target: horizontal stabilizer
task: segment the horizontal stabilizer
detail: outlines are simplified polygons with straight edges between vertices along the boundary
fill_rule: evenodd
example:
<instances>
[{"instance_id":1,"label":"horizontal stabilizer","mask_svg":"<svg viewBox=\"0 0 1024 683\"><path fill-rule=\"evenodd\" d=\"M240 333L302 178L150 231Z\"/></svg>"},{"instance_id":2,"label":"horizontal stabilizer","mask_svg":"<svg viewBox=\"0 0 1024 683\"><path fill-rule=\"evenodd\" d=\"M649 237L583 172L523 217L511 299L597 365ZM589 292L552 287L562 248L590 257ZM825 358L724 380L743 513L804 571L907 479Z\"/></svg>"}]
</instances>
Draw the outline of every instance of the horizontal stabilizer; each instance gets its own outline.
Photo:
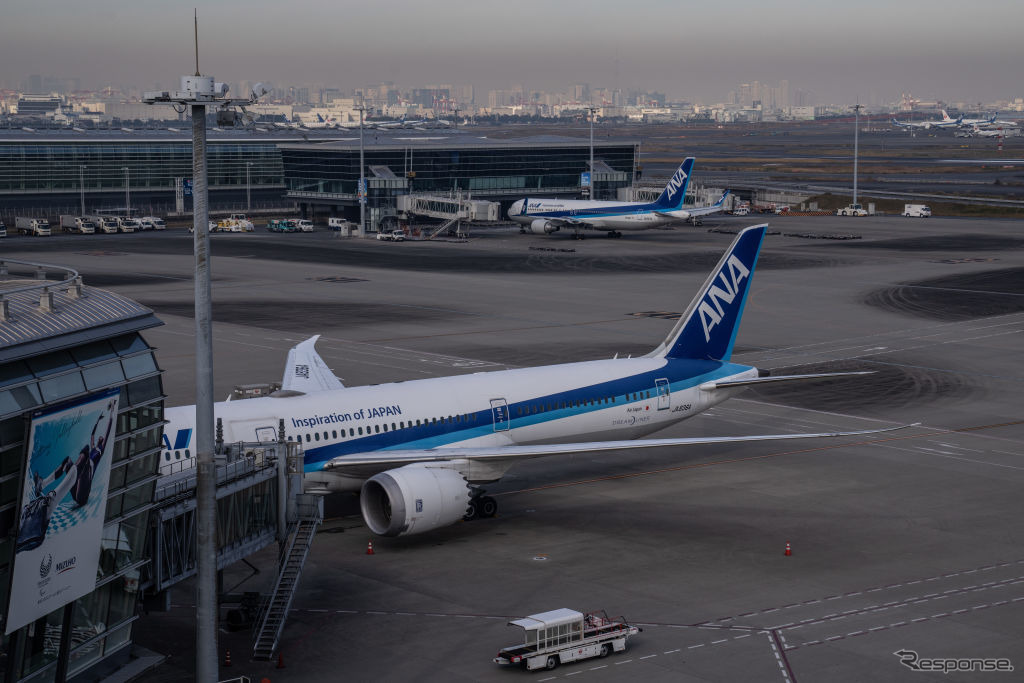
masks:
<instances>
[{"instance_id":1,"label":"horizontal stabilizer","mask_svg":"<svg viewBox=\"0 0 1024 683\"><path fill-rule=\"evenodd\" d=\"M293 347L289 352L282 381L282 390L306 393L312 393L345 388L342 382L337 378L315 350L315 345L320 335L316 335Z\"/></svg>"},{"instance_id":2,"label":"horizontal stabilizer","mask_svg":"<svg viewBox=\"0 0 1024 683\"><path fill-rule=\"evenodd\" d=\"M802 380L827 379L874 374L874 371L853 371L849 372L823 373L799 375L777 376L770 376L746 379L708 382L699 385L700 389L706 391L723 388L798 381Z\"/></svg>"}]
</instances>

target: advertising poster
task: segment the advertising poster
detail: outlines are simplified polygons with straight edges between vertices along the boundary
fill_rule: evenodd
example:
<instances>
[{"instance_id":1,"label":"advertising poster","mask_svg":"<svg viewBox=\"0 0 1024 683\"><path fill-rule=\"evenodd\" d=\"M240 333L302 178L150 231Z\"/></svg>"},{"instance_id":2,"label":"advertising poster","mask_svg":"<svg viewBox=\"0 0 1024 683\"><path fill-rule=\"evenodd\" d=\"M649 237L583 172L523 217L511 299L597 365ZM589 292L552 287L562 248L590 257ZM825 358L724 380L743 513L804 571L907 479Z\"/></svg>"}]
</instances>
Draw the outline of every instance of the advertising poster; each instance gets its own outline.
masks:
<instances>
[{"instance_id":1,"label":"advertising poster","mask_svg":"<svg viewBox=\"0 0 1024 683\"><path fill-rule=\"evenodd\" d=\"M9 633L92 591L95 586L100 555L119 391L115 389L33 414L28 445L29 456L19 520L8 615L4 633Z\"/></svg>"}]
</instances>

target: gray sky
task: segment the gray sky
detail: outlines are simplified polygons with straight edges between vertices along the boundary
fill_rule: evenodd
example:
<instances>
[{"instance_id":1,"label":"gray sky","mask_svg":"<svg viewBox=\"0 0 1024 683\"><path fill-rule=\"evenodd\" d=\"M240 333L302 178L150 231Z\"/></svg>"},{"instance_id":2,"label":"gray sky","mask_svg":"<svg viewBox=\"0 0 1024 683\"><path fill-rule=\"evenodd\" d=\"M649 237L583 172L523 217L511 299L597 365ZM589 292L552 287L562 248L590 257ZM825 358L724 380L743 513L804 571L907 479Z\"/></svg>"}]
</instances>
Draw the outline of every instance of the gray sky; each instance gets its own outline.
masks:
<instances>
[{"instance_id":1,"label":"gray sky","mask_svg":"<svg viewBox=\"0 0 1024 683\"><path fill-rule=\"evenodd\" d=\"M663 0L526 0L455 2L448 0L361 0L357 3L319 0L214 0L200 3L200 69L224 81L262 80L284 85L323 84L351 88L390 80L401 86L444 83L476 85L478 102L486 99L486 89L525 85L529 89L558 90L579 82L624 89L651 89L710 102L719 101L740 82L790 80L791 87L812 91L816 101L893 100L904 90L918 96L970 102L1024 96L1020 74L1024 3L1011 1L873 0L810 3L793 0L682 3ZM78 0L6 0L0 10L0 83L15 87L30 74L80 78L87 88L108 83L176 87L178 77L193 71L192 7L160 0Z\"/></svg>"}]
</instances>

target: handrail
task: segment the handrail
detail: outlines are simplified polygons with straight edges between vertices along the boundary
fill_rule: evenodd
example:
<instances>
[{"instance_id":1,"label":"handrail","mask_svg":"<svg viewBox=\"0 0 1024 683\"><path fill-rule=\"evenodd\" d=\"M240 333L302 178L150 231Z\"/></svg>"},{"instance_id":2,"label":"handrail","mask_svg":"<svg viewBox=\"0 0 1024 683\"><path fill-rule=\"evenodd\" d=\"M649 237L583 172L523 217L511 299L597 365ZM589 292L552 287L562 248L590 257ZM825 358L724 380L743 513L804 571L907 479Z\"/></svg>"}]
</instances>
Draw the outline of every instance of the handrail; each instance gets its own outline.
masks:
<instances>
[{"instance_id":1,"label":"handrail","mask_svg":"<svg viewBox=\"0 0 1024 683\"><path fill-rule=\"evenodd\" d=\"M38 283L14 288L0 288L0 298L10 294L66 285L70 286L76 283L79 277L79 272L66 266L9 258L5 257L0 262L0 277L8 275L6 265L12 263L35 267L37 275L41 272L45 276L46 271L52 269L63 272L68 276L63 280L58 282L40 279Z\"/></svg>"}]
</instances>

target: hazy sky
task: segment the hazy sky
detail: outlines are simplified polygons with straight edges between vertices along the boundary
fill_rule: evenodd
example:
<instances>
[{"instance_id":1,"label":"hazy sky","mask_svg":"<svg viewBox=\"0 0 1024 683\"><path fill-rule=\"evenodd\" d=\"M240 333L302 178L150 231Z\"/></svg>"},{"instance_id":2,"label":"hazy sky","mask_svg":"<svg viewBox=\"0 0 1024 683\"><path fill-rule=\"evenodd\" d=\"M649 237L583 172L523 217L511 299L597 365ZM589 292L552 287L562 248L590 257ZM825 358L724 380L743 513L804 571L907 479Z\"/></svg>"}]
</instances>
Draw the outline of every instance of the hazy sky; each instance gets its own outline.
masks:
<instances>
[{"instance_id":1,"label":"hazy sky","mask_svg":"<svg viewBox=\"0 0 1024 683\"><path fill-rule=\"evenodd\" d=\"M1024 1L863 0L859 2L755 1L748 0L685 2L661 0L510 0L506 2L433 0L214 0L199 3L201 71L223 81L260 80L283 84L328 84L348 89L390 80L401 86L444 83L476 85L478 104L491 88L563 89L575 82L629 89L651 89L710 102L719 101L740 82L790 80L791 87L812 91L817 101L892 100L905 90L919 97L971 102L1024 95L1022 77ZM85 88L111 83L175 87L179 76L193 71L192 5L153 0L78 0L6 0L0 7L0 82L14 88L30 74L81 78Z\"/></svg>"}]
</instances>

